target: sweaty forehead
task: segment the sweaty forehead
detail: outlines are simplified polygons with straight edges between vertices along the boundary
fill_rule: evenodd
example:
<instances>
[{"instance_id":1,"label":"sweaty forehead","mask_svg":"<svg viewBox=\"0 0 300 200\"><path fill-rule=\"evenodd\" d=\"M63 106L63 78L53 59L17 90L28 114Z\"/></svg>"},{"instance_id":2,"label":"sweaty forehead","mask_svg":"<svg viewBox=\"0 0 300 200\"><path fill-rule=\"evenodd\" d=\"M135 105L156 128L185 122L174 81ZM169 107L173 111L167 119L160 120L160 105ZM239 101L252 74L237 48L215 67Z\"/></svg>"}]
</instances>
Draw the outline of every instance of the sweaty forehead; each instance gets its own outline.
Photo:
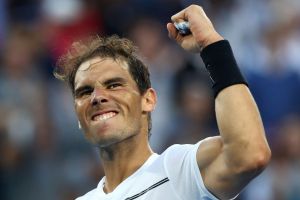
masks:
<instances>
[{"instance_id":1,"label":"sweaty forehead","mask_svg":"<svg viewBox=\"0 0 300 200\"><path fill-rule=\"evenodd\" d=\"M98 78L101 74L101 77L111 76L116 74L121 75L123 74L123 76L130 77L128 69L129 69L127 62L121 59L104 58L98 57L94 57L96 58L93 58L83 62L79 67L76 73L74 81L75 85L75 89L78 83L88 79L88 80Z\"/></svg>"},{"instance_id":2,"label":"sweaty forehead","mask_svg":"<svg viewBox=\"0 0 300 200\"><path fill-rule=\"evenodd\" d=\"M125 69L128 70L128 63L123 60L119 58L120 59L106 58L99 57L95 57L90 59L89 59L83 62L79 67L77 71L84 71L93 70L93 68L102 64L103 64L108 61L113 62L118 64Z\"/></svg>"}]
</instances>

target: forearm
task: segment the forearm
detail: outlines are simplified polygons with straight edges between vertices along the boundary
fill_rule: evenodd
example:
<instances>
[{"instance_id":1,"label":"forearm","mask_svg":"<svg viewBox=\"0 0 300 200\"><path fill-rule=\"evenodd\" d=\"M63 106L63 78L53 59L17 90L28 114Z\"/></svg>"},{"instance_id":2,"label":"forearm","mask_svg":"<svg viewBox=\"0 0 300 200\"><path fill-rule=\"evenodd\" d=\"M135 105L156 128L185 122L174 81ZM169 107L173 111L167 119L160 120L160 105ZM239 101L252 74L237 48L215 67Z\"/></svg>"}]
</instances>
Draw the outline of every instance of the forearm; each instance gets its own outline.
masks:
<instances>
[{"instance_id":1,"label":"forearm","mask_svg":"<svg viewBox=\"0 0 300 200\"><path fill-rule=\"evenodd\" d=\"M223 141L224 151L228 160L228 164L237 165L247 165L254 160L258 162L264 162L266 151L269 151L265 136L263 125L255 102L247 86L242 84L237 84L223 89L218 95L215 101L215 105L216 115L219 131Z\"/></svg>"},{"instance_id":2,"label":"forearm","mask_svg":"<svg viewBox=\"0 0 300 200\"><path fill-rule=\"evenodd\" d=\"M223 149L229 164L232 165L242 164L256 160L268 150L268 146L265 137L263 125L255 102L247 86L247 84L239 70L236 63L229 45L225 40L224 42L214 43L202 52L202 57L211 76L214 84L213 87L216 99L216 104L215 108L218 126L223 142Z\"/></svg>"}]
</instances>

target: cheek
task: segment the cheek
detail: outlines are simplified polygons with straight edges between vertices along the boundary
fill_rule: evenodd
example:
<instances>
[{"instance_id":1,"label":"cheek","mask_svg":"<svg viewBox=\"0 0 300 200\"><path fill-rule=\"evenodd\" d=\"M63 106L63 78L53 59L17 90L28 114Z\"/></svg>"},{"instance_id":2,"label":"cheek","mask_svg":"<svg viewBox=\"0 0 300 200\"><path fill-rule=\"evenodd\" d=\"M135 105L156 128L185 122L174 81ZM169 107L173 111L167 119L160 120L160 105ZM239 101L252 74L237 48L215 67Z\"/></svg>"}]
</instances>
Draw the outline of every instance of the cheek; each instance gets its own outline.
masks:
<instances>
[{"instance_id":1,"label":"cheek","mask_svg":"<svg viewBox=\"0 0 300 200\"><path fill-rule=\"evenodd\" d=\"M75 101L74 107L75 109L76 114L79 120L79 121L83 122L84 118L84 115L85 111L86 103L85 101Z\"/></svg>"},{"instance_id":2,"label":"cheek","mask_svg":"<svg viewBox=\"0 0 300 200\"><path fill-rule=\"evenodd\" d=\"M138 94L127 91L126 91L119 96L118 97L118 102L120 102L122 106L123 104L125 108L125 112L129 112L130 114L134 114L136 115L140 113L141 113L141 96Z\"/></svg>"},{"instance_id":3,"label":"cheek","mask_svg":"<svg viewBox=\"0 0 300 200\"><path fill-rule=\"evenodd\" d=\"M76 101L75 102L75 108L79 108L83 106L85 102L84 100L78 100Z\"/></svg>"},{"instance_id":4,"label":"cheek","mask_svg":"<svg viewBox=\"0 0 300 200\"><path fill-rule=\"evenodd\" d=\"M127 102L127 106L130 113L131 111L131 114L136 115L134 116L140 117L140 116L142 113L142 103L140 98L129 98Z\"/></svg>"}]
</instances>

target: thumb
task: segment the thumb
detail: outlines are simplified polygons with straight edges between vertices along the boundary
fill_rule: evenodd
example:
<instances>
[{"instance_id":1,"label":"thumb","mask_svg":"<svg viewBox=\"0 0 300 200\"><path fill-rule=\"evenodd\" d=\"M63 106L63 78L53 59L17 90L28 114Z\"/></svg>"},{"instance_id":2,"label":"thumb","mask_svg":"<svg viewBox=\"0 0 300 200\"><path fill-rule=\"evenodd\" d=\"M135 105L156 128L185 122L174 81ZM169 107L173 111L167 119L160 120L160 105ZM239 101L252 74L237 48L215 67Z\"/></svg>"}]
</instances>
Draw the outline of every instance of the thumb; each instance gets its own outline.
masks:
<instances>
[{"instance_id":1,"label":"thumb","mask_svg":"<svg viewBox=\"0 0 300 200\"><path fill-rule=\"evenodd\" d=\"M168 23L167 26L168 34L169 38L177 40L176 39L176 38L178 34L178 33L173 23Z\"/></svg>"}]
</instances>

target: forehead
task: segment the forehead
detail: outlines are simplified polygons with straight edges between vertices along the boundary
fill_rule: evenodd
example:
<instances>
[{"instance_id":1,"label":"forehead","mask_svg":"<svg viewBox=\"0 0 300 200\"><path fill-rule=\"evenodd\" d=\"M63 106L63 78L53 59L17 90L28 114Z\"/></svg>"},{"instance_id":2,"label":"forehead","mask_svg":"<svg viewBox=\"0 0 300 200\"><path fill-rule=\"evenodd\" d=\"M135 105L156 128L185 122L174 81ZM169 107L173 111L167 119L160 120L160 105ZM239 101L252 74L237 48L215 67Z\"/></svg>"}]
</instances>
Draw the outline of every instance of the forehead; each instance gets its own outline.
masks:
<instances>
[{"instance_id":1,"label":"forehead","mask_svg":"<svg viewBox=\"0 0 300 200\"><path fill-rule=\"evenodd\" d=\"M103 58L99 57L95 57L84 62L80 65L76 73L74 81L75 85L75 88L80 83L87 81L93 81L112 78L117 76L120 77L133 80L129 72L129 68L128 63L121 59Z\"/></svg>"}]
</instances>

